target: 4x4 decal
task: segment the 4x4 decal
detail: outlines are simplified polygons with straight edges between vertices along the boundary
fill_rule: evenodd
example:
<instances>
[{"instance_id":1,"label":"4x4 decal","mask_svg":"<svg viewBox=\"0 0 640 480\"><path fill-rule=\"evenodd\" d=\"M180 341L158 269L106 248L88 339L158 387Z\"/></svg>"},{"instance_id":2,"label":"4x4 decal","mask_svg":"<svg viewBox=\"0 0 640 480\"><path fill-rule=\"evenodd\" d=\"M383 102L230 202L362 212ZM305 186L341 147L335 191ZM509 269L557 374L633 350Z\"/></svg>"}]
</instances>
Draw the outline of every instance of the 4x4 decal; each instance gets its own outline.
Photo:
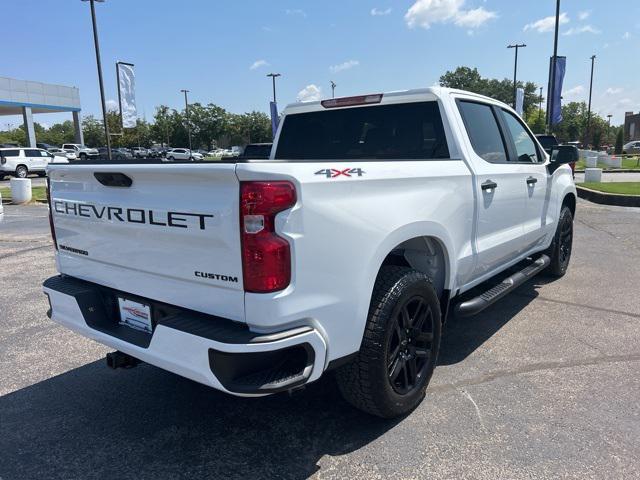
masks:
<instances>
[{"instance_id":1,"label":"4x4 decal","mask_svg":"<svg viewBox=\"0 0 640 480\"><path fill-rule=\"evenodd\" d=\"M357 176L359 177L366 173L360 168L353 168L349 167L344 169L322 169L316 172L315 171L315 175L323 175L327 178L334 178L342 176L348 177Z\"/></svg>"}]
</instances>

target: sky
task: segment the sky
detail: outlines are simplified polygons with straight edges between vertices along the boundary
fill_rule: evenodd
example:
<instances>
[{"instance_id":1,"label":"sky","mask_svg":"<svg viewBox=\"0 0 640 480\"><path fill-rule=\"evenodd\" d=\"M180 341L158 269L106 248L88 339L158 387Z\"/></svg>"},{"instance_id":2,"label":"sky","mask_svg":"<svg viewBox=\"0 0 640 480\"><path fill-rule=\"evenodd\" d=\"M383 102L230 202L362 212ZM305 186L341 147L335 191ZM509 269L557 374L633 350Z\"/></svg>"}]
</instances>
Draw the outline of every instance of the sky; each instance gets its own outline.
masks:
<instances>
[{"instance_id":1,"label":"sky","mask_svg":"<svg viewBox=\"0 0 640 480\"><path fill-rule=\"evenodd\" d=\"M477 67L484 77L509 78L513 76L514 51L506 48L509 43L525 43L519 54L518 78L546 87L549 58L552 54L555 0L249 0L108 0L96 6L107 102L116 105L115 61L135 63L139 115L151 120L156 106L163 104L180 109L185 105L180 89L190 89L189 102L215 103L235 113L257 110L267 112L272 93L269 71L283 74L276 82L279 107L296 101L330 97L330 80L336 82L336 97L426 87L436 84L441 74L460 66ZM564 101L588 101L591 55L596 55L592 109L604 116L613 114L612 124L622 124L625 111L640 111L640 0L562 0L559 55L567 55L567 72L563 91ZM3 49L0 76L80 87L83 115L101 115L89 4L78 0L3 0ZM36 121L45 125L72 118L70 114L36 114ZM20 117L4 117L0 122L3 131L8 121L18 125Z\"/></svg>"}]
</instances>

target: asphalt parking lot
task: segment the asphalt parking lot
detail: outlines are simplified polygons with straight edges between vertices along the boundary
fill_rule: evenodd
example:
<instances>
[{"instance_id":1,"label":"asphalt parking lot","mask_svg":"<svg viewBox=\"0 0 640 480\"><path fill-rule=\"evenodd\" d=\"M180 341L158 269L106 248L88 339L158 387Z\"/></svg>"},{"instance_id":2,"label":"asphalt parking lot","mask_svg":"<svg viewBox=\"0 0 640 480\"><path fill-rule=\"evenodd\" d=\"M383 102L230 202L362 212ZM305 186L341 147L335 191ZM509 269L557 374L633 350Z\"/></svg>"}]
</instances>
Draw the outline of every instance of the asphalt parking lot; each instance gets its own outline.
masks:
<instances>
[{"instance_id":1,"label":"asphalt parking lot","mask_svg":"<svg viewBox=\"0 0 640 480\"><path fill-rule=\"evenodd\" d=\"M540 276L477 317L450 320L446 328L439 363L423 404L406 418L387 422L358 412L343 401L329 376L292 397L281 395L259 399L236 399L146 364L130 370L109 371L103 359L107 349L54 324L46 318L47 303L41 291L42 280L55 274L45 206L5 207L5 219L0 225L0 474L1 480L43 478L356 478L497 478L640 478L640 302L637 294L640 283L640 209L602 206L579 201L572 264L566 277L553 283Z\"/></svg>"}]
</instances>

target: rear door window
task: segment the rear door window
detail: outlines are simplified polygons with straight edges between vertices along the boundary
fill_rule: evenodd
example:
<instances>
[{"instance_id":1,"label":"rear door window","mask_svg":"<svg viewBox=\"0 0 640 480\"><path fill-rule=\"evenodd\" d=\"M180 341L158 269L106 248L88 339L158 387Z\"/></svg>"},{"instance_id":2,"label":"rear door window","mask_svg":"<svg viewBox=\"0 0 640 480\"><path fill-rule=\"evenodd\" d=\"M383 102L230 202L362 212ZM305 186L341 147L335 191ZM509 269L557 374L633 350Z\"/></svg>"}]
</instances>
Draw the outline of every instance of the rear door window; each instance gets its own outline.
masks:
<instances>
[{"instance_id":1,"label":"rear door window","mask_svg":"<svg viewBox=\"0 0 640 480\"><path fill-rule=\"evenodd\" d=\"M498 125L497 119L494 114L493 109L491 105L468 101L459 101L458 103L463 119L468 134L475 153L486 161L494 163L507 162L507 157L505 143Z\"/></svg>"},{"instance_id":2,"label":"rear door window","mask_svg":"<svg viewBox=\"0 0 640 480\"><path fill-rule=\"evenodd\" d=\"M428 159L449 159L449 152L440 112L437 101L333 109L286 115L279 138L275 158L287 160L321 160L378 159L401 160Z\"/></svg>"}]
</instances>

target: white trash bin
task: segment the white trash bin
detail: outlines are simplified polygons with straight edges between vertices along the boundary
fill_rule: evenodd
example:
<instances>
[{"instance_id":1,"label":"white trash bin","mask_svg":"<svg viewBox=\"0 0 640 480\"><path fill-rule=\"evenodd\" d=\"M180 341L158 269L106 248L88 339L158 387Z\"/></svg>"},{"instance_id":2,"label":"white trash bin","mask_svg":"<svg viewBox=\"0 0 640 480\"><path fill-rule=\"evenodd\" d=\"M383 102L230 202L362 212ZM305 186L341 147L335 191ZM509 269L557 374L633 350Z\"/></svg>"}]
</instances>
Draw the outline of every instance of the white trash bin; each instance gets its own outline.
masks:
<instances>
[{"instance_id":1,"label":"white trash bin","mask_svg":"<svg viewBox=\"0 0 640 480\"><path fill-rule=\"evenodd\" d=\"M622 166L622 157L620 156L614 156L616 155L612 156L611 155L609 165L614 168L621 168Z\"/></svg>"},{"instance_id":2,"label":"white trash bin","mask_svg":"<svg viewBox=\"0 0 640 480\"><path fill-rule=\"evenodd\" d=\"M585 183L597 183L601 182L602 178L602 169L600 168L585 168Z\"/></svg>"},{"instance_id":3,"label":"white trash bin","mask_svg":"<svg viewBox=\"0 0 640 480\"><path fill-rule=\"evenodd\" d=\"M17 178L11 178L10 183L11 192L12 196L12 203L17 204L29 203L32 199L31 179Z\"/></svg>"}]
</instances>

